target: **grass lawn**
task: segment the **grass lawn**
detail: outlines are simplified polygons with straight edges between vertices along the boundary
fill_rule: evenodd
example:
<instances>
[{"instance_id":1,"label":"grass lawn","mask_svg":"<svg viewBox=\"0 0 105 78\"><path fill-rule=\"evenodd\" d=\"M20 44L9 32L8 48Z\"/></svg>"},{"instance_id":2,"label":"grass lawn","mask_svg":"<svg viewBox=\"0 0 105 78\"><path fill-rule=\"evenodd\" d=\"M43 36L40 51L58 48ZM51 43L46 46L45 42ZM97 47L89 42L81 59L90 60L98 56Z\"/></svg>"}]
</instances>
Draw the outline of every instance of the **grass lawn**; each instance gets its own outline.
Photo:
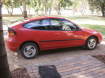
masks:
<instances>
[{"instance_id":1,"label":"grass lawn","mask_svg":"<svg viewBox=\"0 0 105 78\"><path fill-rule=\"evenodd\" d=\"M96 20L99 21L97 20L101 21L105 21L105 17L97 16L76 16L72 17L66 17L72 20L81 19L87 19L92 20Z\"/></svg>"}]
</instances>

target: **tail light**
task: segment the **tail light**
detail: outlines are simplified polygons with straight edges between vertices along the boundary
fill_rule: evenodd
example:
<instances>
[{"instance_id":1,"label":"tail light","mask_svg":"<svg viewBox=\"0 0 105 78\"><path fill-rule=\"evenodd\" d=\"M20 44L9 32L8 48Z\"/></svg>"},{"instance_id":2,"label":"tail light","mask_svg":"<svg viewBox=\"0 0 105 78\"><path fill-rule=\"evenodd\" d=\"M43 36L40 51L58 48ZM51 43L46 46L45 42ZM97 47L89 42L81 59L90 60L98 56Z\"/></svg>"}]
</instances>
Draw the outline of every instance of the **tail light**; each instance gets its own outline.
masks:
<instances>
[{"instance_id":1,"label":"tail light","mask_svg":"<svg viewBox=\"0 0 105 78\"><path fill-rule=\"evenodd\" d=\"M8 28L9 37L10 36L15 36L16 35L16 31L14 29L10 28Z\"/></svg>"}]
</instances>

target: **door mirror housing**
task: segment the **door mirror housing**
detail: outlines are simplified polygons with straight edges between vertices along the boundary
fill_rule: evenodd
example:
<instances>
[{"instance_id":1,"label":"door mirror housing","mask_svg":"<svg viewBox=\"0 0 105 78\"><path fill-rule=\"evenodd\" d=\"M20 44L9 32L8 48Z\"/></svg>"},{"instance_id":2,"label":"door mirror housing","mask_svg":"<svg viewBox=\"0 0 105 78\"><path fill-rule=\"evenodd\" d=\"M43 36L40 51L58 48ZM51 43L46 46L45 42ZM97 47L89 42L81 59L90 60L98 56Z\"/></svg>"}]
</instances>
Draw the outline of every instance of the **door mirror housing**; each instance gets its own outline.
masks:
<instances>
[{"instance_id":1,"label":"door mirror housing","mask_svg":"<svg viewBox=\"0 0 105 78\"><path fill-rule=\"evenodd\" d=\"M77 27L76 30L77 31L81 31L81 28Z\"/></svg>"}]
</instances>

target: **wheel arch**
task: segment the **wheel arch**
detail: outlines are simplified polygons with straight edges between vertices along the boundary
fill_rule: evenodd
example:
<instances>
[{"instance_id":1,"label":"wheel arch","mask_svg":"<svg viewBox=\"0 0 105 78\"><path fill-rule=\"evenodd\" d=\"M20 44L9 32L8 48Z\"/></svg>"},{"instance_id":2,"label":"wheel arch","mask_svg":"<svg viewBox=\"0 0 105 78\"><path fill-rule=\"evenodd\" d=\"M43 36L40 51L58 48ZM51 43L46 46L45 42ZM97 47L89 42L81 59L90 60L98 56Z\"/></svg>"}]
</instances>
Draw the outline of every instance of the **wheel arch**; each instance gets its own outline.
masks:
<instances>
[{"instance_id":1,"label":"wheel arch","mask_svg":"<svg viewBox=\"0 0 105 78\"><path fill-rule=\"evenodd\" d=\"M40 47L38 43L34 41L26 41L24 42L20 45L19 50L21 49L24 44L28 43L32 43L36 44L39 50L40 50Z\"/></svg>"},{"instance_id":2,"label":"wheel arch","mask_svg":"<svg viewBox=\"0 0 105 78\"><path fill-rule=\"evenodd\" d=\"M88 37L86 41L90 38L93 37L95 37L96 38L98 43L99 43L99 40L97 36L93 35L92 35Z\"/></svg>"}]
</instances>

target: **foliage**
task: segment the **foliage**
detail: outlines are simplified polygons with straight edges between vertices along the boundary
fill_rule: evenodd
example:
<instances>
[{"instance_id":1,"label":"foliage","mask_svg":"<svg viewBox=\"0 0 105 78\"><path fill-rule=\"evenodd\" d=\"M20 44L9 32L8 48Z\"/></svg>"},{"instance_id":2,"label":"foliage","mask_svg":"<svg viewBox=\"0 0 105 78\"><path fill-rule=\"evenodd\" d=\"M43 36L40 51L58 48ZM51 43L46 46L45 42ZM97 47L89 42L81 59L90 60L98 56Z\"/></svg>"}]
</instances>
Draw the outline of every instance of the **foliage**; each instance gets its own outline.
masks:
<instances>
[{"instance_id":1,"label":"foliage","mask_svg":"<svg viewBox=\"0 0 105 78\"><path fill-rule=\"evenodd\" d=\"M101 11L102 12L102 16L105 16L105 0L88 0L90 5L90 8L93 12L94 10Z\"/></svg>"},{"instance_id":2,"label":"foliage","mask_svg":"<svg viewBox=\"0 0 105 78\"><path fill-rule=\"evenodd\" d=\"M45 12L45 15L48 11L52 11L51 10L56 8L54 7L60 8L64 8L68 7L72 5L72 1L70 0L5 0L3 2L5 7L9 10L11 7L13 13L13 9L16 8L20 8L24 5L23 4L21 4L25 2L26 8L29 7L29 8L33 8L36 12L41 11ZM54 1L56 2L54 5ZM56 4L57 4L57 5L56 6ZM22 8L22 10L23 10L23 9ZM59 10L60 10L60 9L59 8ZM9 11L9 13L10 13L10 12Z\"/></svg>"},{"instance_id":3,"label":"foliage","mask_svg":"<svg viewBox=\"0 0 105 78\"><path fill-rule=\"evenodd\" d=\"M65 8L71 6L72 4L71 0L59 0L59 4L61 8Z\"/></svg>"}]
</instances>

